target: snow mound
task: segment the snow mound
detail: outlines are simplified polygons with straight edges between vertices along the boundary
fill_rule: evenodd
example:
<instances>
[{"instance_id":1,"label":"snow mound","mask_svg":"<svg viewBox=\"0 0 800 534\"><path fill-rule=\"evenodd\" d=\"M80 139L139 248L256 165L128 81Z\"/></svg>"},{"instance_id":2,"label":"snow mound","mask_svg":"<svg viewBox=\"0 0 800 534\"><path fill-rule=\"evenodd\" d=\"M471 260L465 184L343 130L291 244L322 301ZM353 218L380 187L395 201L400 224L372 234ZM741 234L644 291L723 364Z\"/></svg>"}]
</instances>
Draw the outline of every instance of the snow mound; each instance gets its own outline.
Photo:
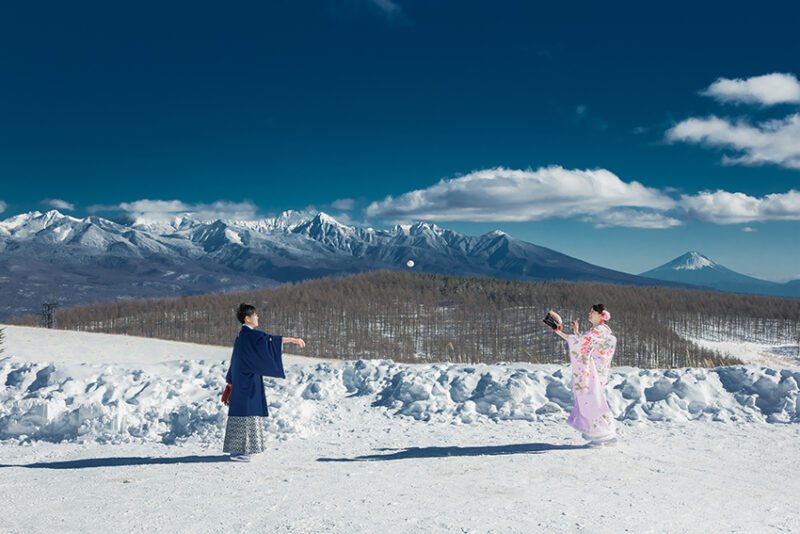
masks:
<instances>
[{"instance_id":1,"label":"snow mound","mask_svg":"<svg viewBox=\"0 0 800 534\"><path fill-rule=\"evenodd\" d=\"M712 369L646 370L619 368L612 370L607 391L608 401L619 421L680 421L699 420L729 422L733 421L779 423L800 422L800 397L798 393L800 371L778 370L750 366ZM533 421L555 414L562 417L572 409L573 401L568 372L563 368L551 366L524 366L508 364L499 364L494 366L445 366L405 367L392 375L387 386L379 393L375 404L391 408L395 414L410 416L424 421L471 423L485 419L494 420L522 419Z\"/></svg>"},{"instance_id":2,"label":"snow mound","mask_svg":"<svg viewBox=\"0 0 800 534\"><path fill-rule=\"evenodd\" d=\"M227 410L220 402L227 361L187 360L139 365L30 362L16 357L0 358L0 440L102 442L160 441L167 444L190 441L207 443L222 440ZM287 380L265 380L271 413L266 430L270 439L312 436L321 425L335 424L349 414L341 407L353 402L360 409L440 424L482 424L493 421L563 419L573 406L568 374L565 367L522 364L472 365L405 365L382 360L286 365ZM609 404L620 422L705 420L725 422L800 423L799 371L749 366L712 369L652 370L614 368L608 387Z\"/></svg>"}]
</instances>

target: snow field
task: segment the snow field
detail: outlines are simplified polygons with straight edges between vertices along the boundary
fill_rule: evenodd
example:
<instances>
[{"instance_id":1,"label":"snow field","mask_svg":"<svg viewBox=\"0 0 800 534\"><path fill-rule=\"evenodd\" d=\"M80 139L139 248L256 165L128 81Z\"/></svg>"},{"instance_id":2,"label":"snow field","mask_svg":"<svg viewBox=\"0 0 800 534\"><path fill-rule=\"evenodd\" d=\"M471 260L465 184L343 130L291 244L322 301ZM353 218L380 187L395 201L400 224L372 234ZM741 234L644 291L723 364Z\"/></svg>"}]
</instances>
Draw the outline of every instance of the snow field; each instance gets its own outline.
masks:
<instances>
[{"instance_id":1,"label":"snow field","mask_svg":"<svg viewBox=\"0 0 800 534\"><path fill-rule=\"evenodd\" d=\"M618 446L590 450L565 421L571 401L566 367L525 365L401 365L386 361L315 361L287 356L287 380L268 380L270 448L249 464L232 463L221 452L225 409L219 401L230 349L135 338L8 327L5 357L0 362L0 532L13 534L139 532L413 533L730 532L790 532L800 530L797 465L800 460L797 371L753 366L717 369L647 370L614 368L608 396L620 421Z\"/></svg>"},{"instance_id":2,"label":"snow field","mask_svg":"<svg viewBox=\"0 0 800 534\"><path fill-rule=\"evenodd\" d=\"M210 446L198 444L167 445L155 443L97 444L32 442L0 445L0 488L3 531L11 534L137 532L221 533L226 532L324 533L544 533L679 533L684 532L769 533L792 532L800 528L796 496L800 488L794 467L800 458L796 445L800 436L796 425L671 423L625 426L623 440L615 448L587 449L563 420L536 422L512 420L476 425L438 425L407 418L388 418L363 405L363 398L347 398L337 408L340 423L326 426L313 437L276 441L251 464L235 464L220 453L221 441Z\"/></svg>"},{"instance_id":3,"label":"snow field","mask_svg":"<svg viewBox=\"0 0 800 534\"><path fill-rule=\"evenodd\" d=\"M0 433L0 440L90 441L118 443L137 441L171 443L184 442L215 443L222 439L227 409L219 400L227 367L226 361L185 360L146 364L134 368L124 364L90 364L30 362L9 355L0 361ZM378 360L287 364L285 380L265 379L271 411L267 431L272 440L311 436L323 425L335 422L333 407L348 397L362 397L372 409L392 418L406 417L438 424L477 424L507 420L539 421L564 419L573 404L567 367L518 364L474 365L408 365ZM607 391L610 406L620 422L669 421L696 421L774 423L800 422L800 371L749 366L712 369L648 370L617 368L612 371Z\"/></svg>"}]
</instances>

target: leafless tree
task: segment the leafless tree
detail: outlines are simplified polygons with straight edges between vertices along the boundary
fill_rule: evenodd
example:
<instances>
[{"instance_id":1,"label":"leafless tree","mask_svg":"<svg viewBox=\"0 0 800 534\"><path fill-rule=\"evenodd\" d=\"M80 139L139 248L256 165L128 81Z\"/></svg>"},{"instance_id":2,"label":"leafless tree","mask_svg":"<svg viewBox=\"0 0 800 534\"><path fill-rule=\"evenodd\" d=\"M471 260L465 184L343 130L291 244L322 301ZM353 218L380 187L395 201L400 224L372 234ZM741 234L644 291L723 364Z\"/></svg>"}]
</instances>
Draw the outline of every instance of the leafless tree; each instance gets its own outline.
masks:
<instances>
[{"instance_id":1,"label":"leafless tree","mask_svg":"<svg viewBox=\"0 0 800 534\"><path fill-rule=\"evenodd\" d=\"M239 302L249 302L259 307L262 327L269 332L304 337L309 343L303 354L340 359L389 359L405 362L475 362L524 361L539 363L561 363L566 357L564 343L541 322L548 309L559 310L566 324L577 318L586 328L589 306L602 301L613 312L610 325L619 339L614 364L644 368L709 367L742 363L696 345L690 338L747 338L793 341L797 338L800 351L800 300L716 292L592 283L549 282L531 283L491 279L386 271L335 278L326 278L244 293L225 293L177 298L111 302L57 311L61 328L124 334L229 346L239 330L233 314ZM31 324L32 317L17 319L19 324Z\"/></svg>"}]
</instances>

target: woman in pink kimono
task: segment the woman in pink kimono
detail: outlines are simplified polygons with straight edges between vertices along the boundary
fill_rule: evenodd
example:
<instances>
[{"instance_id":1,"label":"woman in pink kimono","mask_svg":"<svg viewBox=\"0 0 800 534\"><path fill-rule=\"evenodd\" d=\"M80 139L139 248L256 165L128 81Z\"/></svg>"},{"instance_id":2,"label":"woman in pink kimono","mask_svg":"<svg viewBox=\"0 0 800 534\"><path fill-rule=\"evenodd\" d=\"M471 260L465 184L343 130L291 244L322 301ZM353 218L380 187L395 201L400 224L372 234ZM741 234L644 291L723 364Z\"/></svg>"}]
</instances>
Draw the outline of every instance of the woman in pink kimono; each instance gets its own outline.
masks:
<instances>
[{"instance_id":1,"label":"woman in pink kimono","mask_svg":"<svg viewBox=\"0 0 800 534\"><path fill-rule=\"evenodd\" d=\"M610 328L605 324L611 317L605 305L596 303L591 310L588 317L592 327L584 333L580 334L577 320L572 322L573 334L569 335L557 329L555 333L568 342L572 377L572 383L575 403L567 423L582 433L583 438L589 441L590 446L608 445L616 443L615 430L615 420L607 404L605 393L605 387L608 381L609 372L617 341Z\"/></svg>"}]
</instances>

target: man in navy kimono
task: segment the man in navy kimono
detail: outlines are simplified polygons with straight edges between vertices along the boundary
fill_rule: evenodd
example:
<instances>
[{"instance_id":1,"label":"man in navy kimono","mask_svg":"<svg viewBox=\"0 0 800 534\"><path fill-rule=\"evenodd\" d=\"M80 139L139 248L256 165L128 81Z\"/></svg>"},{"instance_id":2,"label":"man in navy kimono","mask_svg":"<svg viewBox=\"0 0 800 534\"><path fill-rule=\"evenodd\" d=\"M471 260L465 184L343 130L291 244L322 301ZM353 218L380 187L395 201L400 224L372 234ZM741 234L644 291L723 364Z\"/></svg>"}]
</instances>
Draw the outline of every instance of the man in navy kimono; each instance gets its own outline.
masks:
<instances>
[{"instance_id":1,"label":"man in navy kimono","mask_svg":"<svg viewBox=\"0 0 800 534\"><path fill-rule=\"evenodd\" d=\"M227 387L222 399L229 407L223 452L231 453L231 460L250 461L249 455L260 453L265 449L264 426L268 411L262 376L285 378L282 357L282 343L293 343L305 348L303 339L271 335L255 329L258 325L258 316L254 306L242 303L237 310L237 318L243 325L234 344L230 367L226 377Z\"/></svg>"}]
</instances>

